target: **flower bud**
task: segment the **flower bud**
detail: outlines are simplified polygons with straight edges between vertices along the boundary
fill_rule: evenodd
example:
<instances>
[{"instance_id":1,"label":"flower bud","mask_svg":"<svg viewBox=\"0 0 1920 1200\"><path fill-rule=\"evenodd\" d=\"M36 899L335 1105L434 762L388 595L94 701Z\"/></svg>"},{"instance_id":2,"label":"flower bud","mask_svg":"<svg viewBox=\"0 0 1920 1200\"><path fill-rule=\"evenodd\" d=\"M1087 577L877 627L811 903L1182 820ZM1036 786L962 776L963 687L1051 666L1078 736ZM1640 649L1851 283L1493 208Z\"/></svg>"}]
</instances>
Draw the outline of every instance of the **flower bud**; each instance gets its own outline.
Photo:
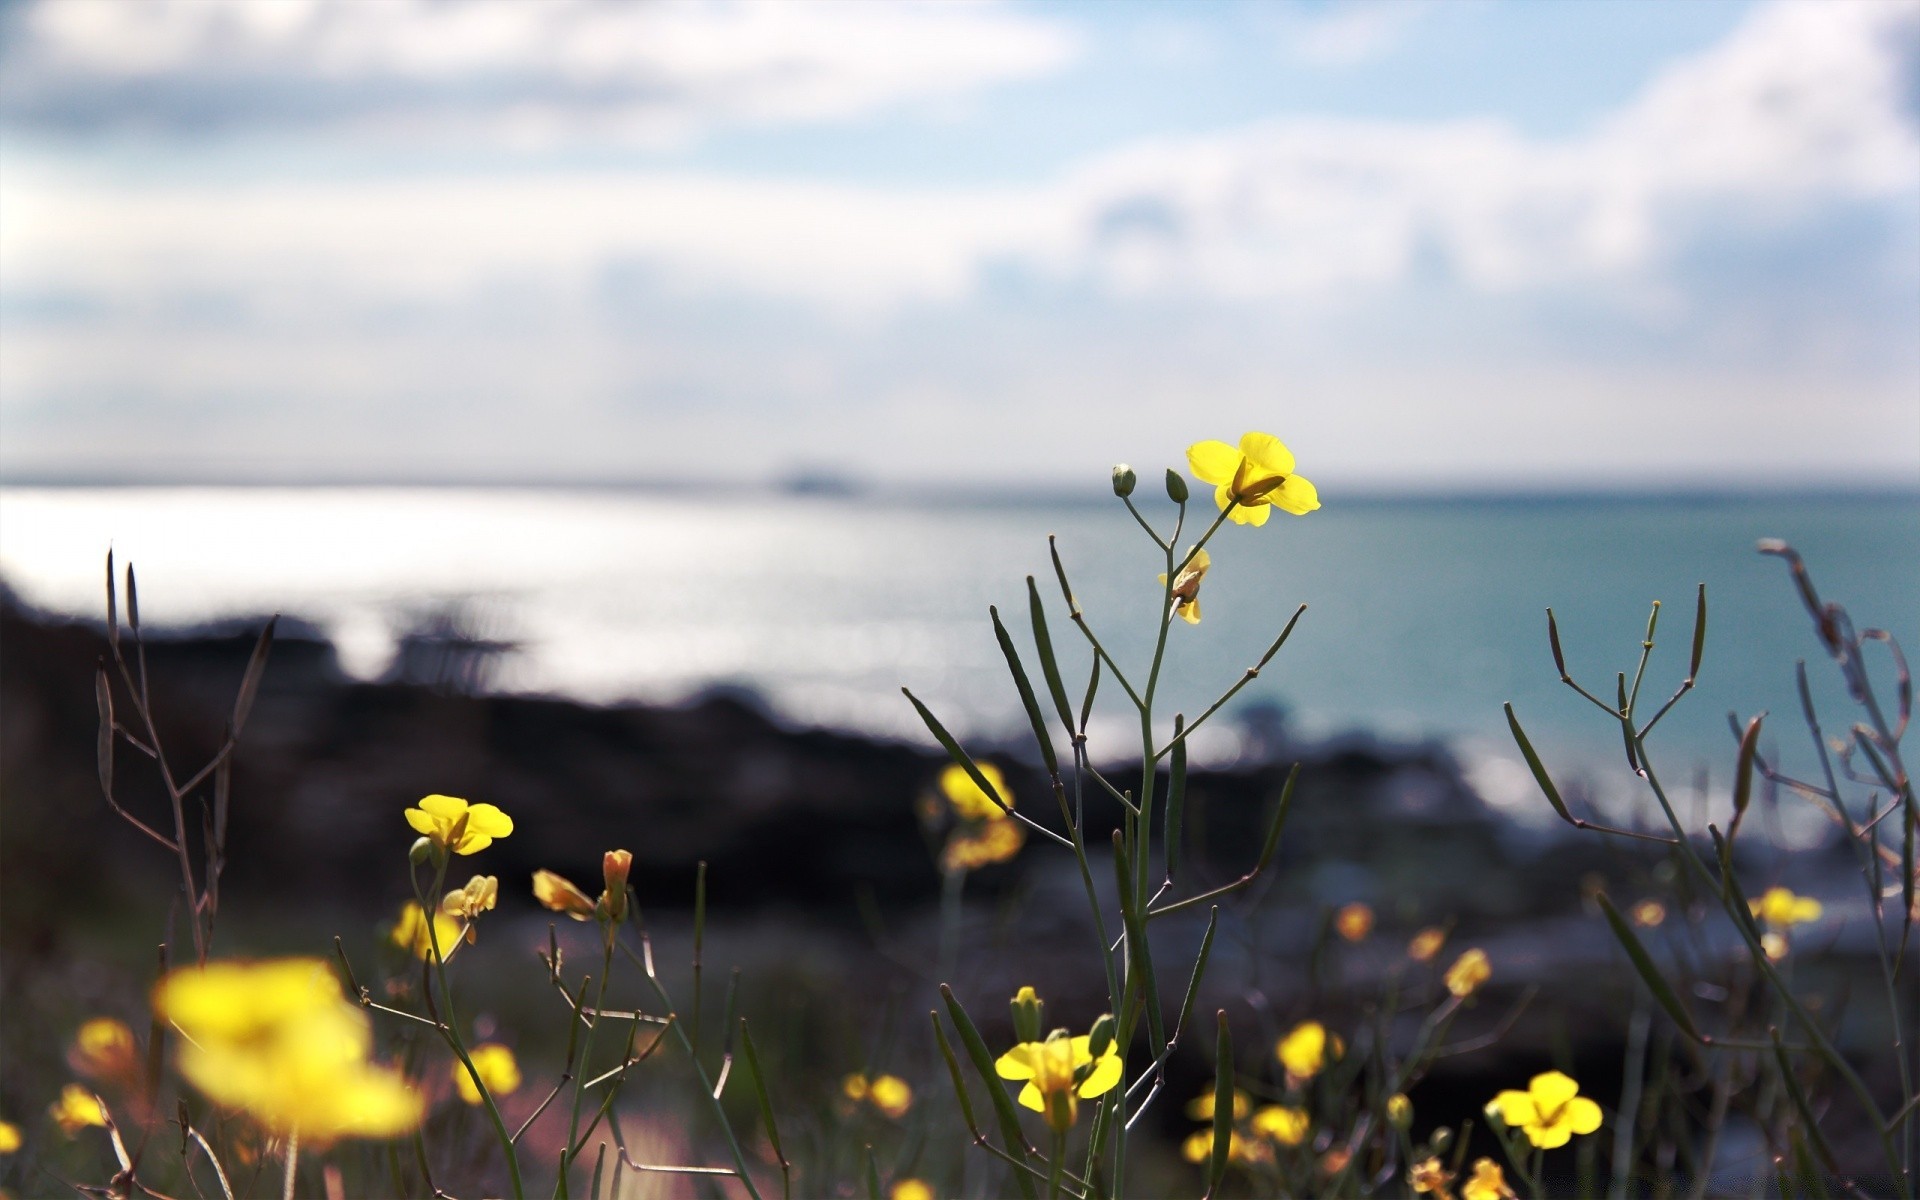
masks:
<instances>
[{"instance_id":1,"label":"flower bud","mask_svg":"<svg viewBox=\"0 0 1920 1200\"><path fill-rule=\"evenodd\" d=\"M627 910L627 886L632 860L631 852L622 849L605 852L603 856L603 877L605 889L601 901L608 919L617 924L623 920Z\"/></svg>"},{"instance_id":2,"label":"flower bud","mask_svg":"<svg viewBox=\"0 0 1920 1200\"><path fill-rule=\"evenodd\" d=\"M1403 1093L1396 1093L1388 1099L1385 1107L1388 1120L1397 1128L1404 1130L1410 1126L1413 1114L1412 1106L1408 1097Z\"/></svg>"},{"instance_id":3,"label":"flower bud","mask_svg":"<svg viewBox=\"0 0 1920 1200\"><path fill-rule=\"evenodd\" d=\"M1115 495L1122 498L1130 496L1135 489L1137 477L1130 465L1121 462L1112 469L1112 486Z\"/></svg>"},{"instance_id":4,"label":"flower bud","mask_svg":"<svg viewBox=\"0 0 1920 1200\"><path fill-rule=\"evenodd\" d=\"M1168 469L1166 475L1166 490L1170 499L1177 503L1183 503L1189 498L1189 490L1185 480L1176 470Z\"/></svg>"},{"instance_id":5,"label":"flower bud","mask_svg":"<svg viewBox=\"0 0 1920 1200\"><path fill-rule=\"evenodd\" d=\"M1104 1055L1113 1044L1116 1025L1114 1017L1110 1014L1104 1014L1093 1023L1089 1038L1089 1051L1096 1062Z\"/></svg>"},{"instance_id":6,"label":"flower bud","mask_svg":"<svg viewBox=\"0 0 1920 1200\"><path fill-rule=\"evenodd\" d=\"M1437 1154L1445 1152L1452 1140L1453 1132L1450 1127L1441 1127L1434 1130L1429 1140L1429 1144L1432 1150Z\"/></svg>"},{"instance_id":7,"label":"flower bud","mask_svg":"<svg viewBox=\"0 0 1920 1200\"><path fill-rule=\"evenodd\" d=\"M410 848L408 856L410 864L417 866L425 865L432 859L434 844L430 838L424 836L416 839Z\"/></svg>"},{"instance_id":8,"label":"flower bud","mask_svg":"<svg viewBox=\"0 0 1920 1200\"><path fill-rule=\"evenodd\" d=\"M1031 986L1023 986L1010 1002L1010 1008L1017 1041L1023 1043L1041 1041L1043 1003Z\"/></svg>"}]
</instances>

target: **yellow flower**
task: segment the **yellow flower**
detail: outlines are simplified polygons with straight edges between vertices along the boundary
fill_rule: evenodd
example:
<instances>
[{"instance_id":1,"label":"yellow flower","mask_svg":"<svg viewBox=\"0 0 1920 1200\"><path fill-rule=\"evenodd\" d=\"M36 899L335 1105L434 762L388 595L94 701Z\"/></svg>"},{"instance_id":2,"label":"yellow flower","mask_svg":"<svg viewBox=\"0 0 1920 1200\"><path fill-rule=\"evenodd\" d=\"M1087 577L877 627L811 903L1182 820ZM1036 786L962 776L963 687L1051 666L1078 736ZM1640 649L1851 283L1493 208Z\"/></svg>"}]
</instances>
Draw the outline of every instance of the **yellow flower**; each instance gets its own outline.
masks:
<instances>
[{"instance_id":1,"label":"yellow flower","mask_svg":"<svg viewBox=\"0 0 1920 1200\"><path fill-rule=\"evenodd\" d=\"M406 821L417 832L430 840L441 850L469 856L486 848L496 839L511 835L514 823L498 807L486 803L471 805L464 799L435 794L424 797L416 806L405 810Z\"/></svg>"},{"instance_id":2,"label":"yellow flower","mask_svg":"<svg viewBox=\"0 0 1920 1200\"><path fill-rule=\"evenodd\" d=\"M81 1024L67 1055L69 1064L79 1075L128 1087L139 1080L142 1067L135 1035L127 1025L113 1018L96 1017Z\"/></svg>"},{"instance_id":3,"label":"yellow flower","mask_svg":"<svg viewBox=\"0 0 1920 1200\"><path fill-rule=\"evenodd\" d=\"M521 1086L522 1078L514 1055L508 1047L495 1043L487 1043L474 1048L469 1055L487 1091L496 1096L510 1094ZM478 1106L483 1102L482 1094L464 1063L455 1061L450 1072L460 1097L467 1105Z\"/></svg>"},{"instance_id":4,"label":"yellow flower","mask_svg":"<svg viewBox=\"0 0 1920 1200\"><path fill-rule=\"evenodd\" d=\"M1577 1082L1559 1071L1550 1071L1531 1078L1528 1091L1507 1090L1500 1092L1487 1107L1489 1114L1496 1114L1510 1127L1521 1130L1536 1147L1550 1149L1565 1145L1574 1135L1594 1132L1602 1123L1602 1110L1593 1100L1579 1096Z\"/></svg>"},{"instance_id":5,"label":"yellow flower","mask_svg":"<svg viewBox=\"0 0 1920 1200\"><path fill-rule=\"evenodd\" d=\"M1371 933L1375 923L1375 915L1372 909L1364 903L1354 902L1339 908L1334 920L1335 929L1344 940L1355 943L1362 941Z\"/></svg>"},{"instance_id":6,"label":"yellow flower","mask_svg":"<svg viewBox=\"0 0 1920 1200\"><path fill-rule=\"evenodd\" d=\"M0 1154L10 1154L18 1151L22 1144L22 1139L19 1129L14 1125L8 1122L0 1121Z\"/></svg>"},{"instance_id":7,"label":"yellow flower","mask_svg":"<svg viewBox=\"0 0 1920 1200\"><path fill-rule=\"evenodd\" d=\"M1315 487L1303 477L1294 474L1295 460L1288 448L1272 435L1251 431L1243 436L1237 449L1219 441L1201 441L1188 448L1188 464L1197 478L1216 485L1216 503L1224 511L1234 504L1229 516L1235 523L1264 525L1273 506L1301 516L1320 507Z\"/></svg>"},{"instance_id":8,"label":"yellow flower","mask_svg":"<svg viewBox=\"0 0 1920 1200\"><path fill-rule=\"evenodd\" d=\"M916 1177L895 1181L889 1192L889 1200L937 1200L936 1194L930 1185Z\"/></svg>"},{"instance_id":9,"label":"yellow flower","mask_svg":"<svg viewBox=\"0 0 1920 1200\"><path fill-rule=\"evenodd\" d=\"M1472 1175L1462 1186L1462 1200L1515 1200L1515 1194L1507 1184L1501 1167L1491 1159L1483 1157L1474 1162Z\"/></svg>"},{"instance_id":10,"label":"yellow flower","mask_svg":"<svg viewBox=\"0 0 1920 1200\"><path fill-rule=\"evenodd\" d=\"M1228 1161L1237 1165L1247 1165L1269 1161L1271 1157L1271 1150L1265 1144L1249 1140L1236 1131L1229 1131ZM1212 1154L1213 1136L1211 1131L1197 1131L1184 1140L1182 1147L1182 1156L1188 1161L1194 1163L1206 1162Z\"/></svg>"},{"instance_id":11,"label":"yellow flower","mask_svg":"<svg viewBox=\"0 0 1920 1200\"><path fill-rule=\"evenodd\" d=\"M1198 599L1198 592L1202 581L1210 566L1210 557L1204 549L1194 551L1189 561L1177 573L1171 594L1175 613L1189 624L1198 624L1202 618ZM1157 577L1159 582L1165 586L1167 576L1163 573Z\"/></svg>"},{"instance_id":12,"label":"yellow flower","mask_svg":"<svg viewBox=\"0 0 1920 1200\"><path fill-rule=\"evenodd\" d=\"M1443 947L1447 938L1447 931L1440 927L1430 927L1420 931L1409 943L1407 956L1414 961L1423 963L1432 961Z\"/></svg>"},{"instance_id":13,"label":"yellow flower","mask_svg":"<svg viewBox=\"0 0 1920 1200\"><path fill-rule=\"evenodd\" d=\"M964 823L954 829L942 851L942 865L946 871L967 871L1007 860L1015 856L1024 845L1025 837L1024 828L1017 822L997 817L986 821Z\"/></svg>"},{"instance_id":14,"label":"yellow flower","mask_svg":"<svg viewBox=\"0 0 1920 1200\"><path fill-rule=\"evenodd\" d=\"M1667 915L1666 909L1658 900L1648 899L1636 903L1632 908L1630 914L1634 923L1643 927L1657 927L1663 923Z\"/></svg>"},{"instance_id":15,"label":"yellow flower","mask_svg":"<svg viewBox=\"0 0 1920 1200\"><path fill-rule=\"evenodd\" d=\"M1276 1044L1275 1054L1285 1069L1290 1081L1297 1084L1311 1079L1322 1071L1330 1057L1338 1059L1344 1052L1344 1044L1338 1036L1330 1036L1318 1021L1308 1021L1298 1025Z\"/></svg>"},{"instance_id":16,"label":"yellow flower","mask_svg":"<svg viewBox=\"0 0 1920 1200\"><path fill-rule=\"evenodd\" d=\"M896 1120L905 1115L911 1107L913 1095L911 1087L903 1080L893 1075L884 1074L874 1078L869 1086L867 1098L873 1106L886 1116Z\"/></svg>"},{"instance_id":17,"label":"yellow flower","mask_svg":"<svg viewBox=\"0 0 1920 1200\"><path fill-rule=\"evenodd\" d=\"M1186 1104L1184 1111L1189 1118L1202 1121L1211 1121L1214 1115L1215 1097L1213 1090L1209 1089L1197 1095ZM1236 1120L1246 1117L1251 1110L1251 1099L1246 1092L1236 1089L1233 1096L1233 1115Z\"/></svg>"},{"instance_id":18,"label":"yellow flower","mask_svg":"<svg viewBox=\"0 0 1920 1200\"><path fill-rule=\"evenodd\" d=\"M1270 1105L1261 1108L1254 1113L1251 1122L1252 1131L1285 1146L1297 1146L1304 1140L1310 1127L1310 1116L1305 1110L1293 1107Z\"/></svg>"},{"instance_id":19,"label":"yellow flower","mask_svg":"<svg viewBox=\"0 0 1920 1200\"><path fill-rule=\"evenodd\" d=\"M603 892L599 903L601 909L608 920L616 925L623 921L627 910L627 890L632 862L632 853L623 848L603 852Z\"/></svg>"},{"instance_id":20,"label":"yellow flower","mask_svg":"<svg viewBox=\"0 0 1920 1200\"><path fill-rule=\"evenodd\" d=\"M49 1113L65 1134L71 1137L81 1129L90 1126L104 1127L107 1123L106 1109L97 1096L77 1083L69 1083L63 1089L58 1099L49 1108Z\"/></svg>"},{"instance_id":21,"label":"yellow flower","mask_svg":"<svg viewBox=\"0 0 1920 1200\"><path fill-rule=\"evenodd\" d=\"M1408 1169L1407 1178L1412 1191L1418 1194L1434 1194L1445 1200L1450 1197L1449 1186L1452 1180L1452 1173L1447 1171L1438 1156L1430 1156L1424 1160L1413 1164Z\"/></svg>"},{"instance_id":22,"label":"yellow flower","mask_svg":"<svg viewBox=\"0 0 1920 1200\"><path fill-rule=\"evenodd\" d=\"M417 1127L424 1109L421 1097L400 1073L368 1062L373 1033L366 1014L347 1000L326 962L316 959L283 959L256 963L224 962L172 972L154 988L155 1011L182 1033L179 1071L217 1105L244 1110L271 1133L297 1133L303 1140L322 1145L338 1137L390 1137Z\"/></svg>"},{"instance_id":23,"label":"yellow flower","mask_svg":"<svg viewBox=\"0 0 1920 1200\"><path fill-rule=\"evenodd\" d=\"M463 887L447 893L440 906L442 914L472 922L482 912L495 909L499 890L497 877L475 875ZM475 941L475 931L470 923L466 931L466 941Z\"/></svg>"},{"instance_id":24,"label":"yellow flower","mask_svg":"<svg viewBox=\"0 0 1920 1200\"><path fill-rule=\"evenodd\" d=\"M1819 920L1823 913L1823 905L1817 900L1796 895L1787 888L1777 886L1768 889L1760 898L1748 901L1751 914L1765 923L1778 929L1785 929L1794 925Z\"/></svg>"},{"instance_id":25,"label":"yellow flower","mask_svg":"<svg viewBox=\"0 0 1920 1200\"><path fill-rule=\"evenodd\" d=\"M1456 997L1466 997L1471 995L1491 977L1490 961L1484 951L1478 948L1472 948L1463 953L1447 971L1444 978L1449 992Z\"/></svg>"},{"instance_id":26,"label":"yellow flower","mask_svg":"<svg viewBox=\"0 0 1920 1200\"><path fill-rule=\"evenodd\" d=\"M567 879L551 871L540 869L533 873L533 889L536 899L549 910L565 913L574 919L584 921L594 917L596 910L595 901Z\"/></svg>"},{"instance_id":27,"label":"yellow flower","mask_svg":"<svg viewBox=\"0 0 1920 1200\"><path fill-rule=\"evenodd\" d=\"M968 821L986 821L1004 819L1007 812L976 784L971 776L958 764L949 764L942 772L939 783L940 788L959 817ZM981 776L990 784L1000 800L1010 809L1014 803L1013 796L1006 783L1003 773L992 763L976 763Z\"/></svg>"},{"instance_id":28,"label":"yellow flower","mask_svg":"<svg viewBox=\"0 0 1920 1200\"><path fill-rule=\"evenodd\" d=\"M1022 1042L996 1060L996 1072L1003 1079L1027 1081L1018 1098L1021 1105L1045 1114L1050 1127L1062 1132L1071 1127L1077 1117L1077 1098L1094 1098L1107 1092L1120 1081L1123 1071L1121 1058L1111 1043L1097 1061L1092 1056L1089 1036L1069 1036L1063 1031L1056 1031L1043 1042Z\"/></svg>"},{"instance_id":29,"label":"yellow flower","mask_svg":"<svg viewBox=\"0 0 1920 1200\"><path fill-rule=\"evenodd\" d=\"M433 957L436 938L440 955L444 959L461 936L461 926L443 912L437 911L432 915L430 933L428 919L418 903L409 900L403 906L399 916L389 933L389 940L395 945L409 951L424 961Z\"/></svg>"}]
</instances>

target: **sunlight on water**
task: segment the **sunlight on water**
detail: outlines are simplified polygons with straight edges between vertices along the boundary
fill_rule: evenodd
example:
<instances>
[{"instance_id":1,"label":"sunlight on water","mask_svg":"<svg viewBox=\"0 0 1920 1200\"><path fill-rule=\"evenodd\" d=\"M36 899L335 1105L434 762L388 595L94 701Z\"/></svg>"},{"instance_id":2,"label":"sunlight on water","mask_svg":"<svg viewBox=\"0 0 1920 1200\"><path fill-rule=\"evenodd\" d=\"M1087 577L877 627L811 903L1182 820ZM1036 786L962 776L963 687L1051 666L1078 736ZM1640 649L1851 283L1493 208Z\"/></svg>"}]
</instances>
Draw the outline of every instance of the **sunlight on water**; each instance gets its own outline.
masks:
<instances>
[{"instance_id":1,"label":"sunlight on water","mask_svg":"<svg viewBox=\"0 0 1920 1200\"><path fill-rule=\"evenodd\" d=\"M1101 506L908 506L826 497L692 497L606 491L364 488L0 489L0 573L28 604L90 617L101 611L101 559L108 545L138 565L146 621L171 626L279 611L314 621L336 640L347 671L372 678L386 670L398 635L451 606L474 632L518 644L499 677L500 687L601 699L677 700L714 685L749 687L795 720L919 737L898 687L908 684L959 727L984 736L1016 736L1024 726L985 618L995 603L1025 644L1026 573L1057 603L1045 538L1054 532L1090 620L1125 663L1148 657L1160 565L1130 520ZM1288 729L1317 736L1351 728L1394 737L1450 737L1494 800L1516 765L1499 706L1512 699L1543 747L1585 763L1617 759L1617 731L1557 682L1545 642L1543 608L1556 606L1573 672L1601 691L1636 660L1649 599L1667 601L1647 693L1665 693L1684 672L1694 582L1706 580L1713 604L1707 662L1698 691L1658 734L1677 763L1725 773L1727 710L1792 712L1792 660L1820 653L1779 563L1753 553L1755 538L1784 535L1804 551L1824 592L1914 645L1912 597L1920 590L1920 506L1900 497L1808 501L1337 503L1306 519L1224 530L1215 541L1200 627L1176 626L1165 710L1195 712L1243 671L1301 602L1310 606L1294 638L1244 698L1284 705ZM1088 652L1056 603L1054 637L1070 676L1083 673ZM1245 739L1226 722L1199 749L1210 759L1232 759ZM1125 738L1125 714L1107 707L1104 726ZM1780 737L1796 750L1804 738L1780 721Z\"/></svg>"}]
</instances>

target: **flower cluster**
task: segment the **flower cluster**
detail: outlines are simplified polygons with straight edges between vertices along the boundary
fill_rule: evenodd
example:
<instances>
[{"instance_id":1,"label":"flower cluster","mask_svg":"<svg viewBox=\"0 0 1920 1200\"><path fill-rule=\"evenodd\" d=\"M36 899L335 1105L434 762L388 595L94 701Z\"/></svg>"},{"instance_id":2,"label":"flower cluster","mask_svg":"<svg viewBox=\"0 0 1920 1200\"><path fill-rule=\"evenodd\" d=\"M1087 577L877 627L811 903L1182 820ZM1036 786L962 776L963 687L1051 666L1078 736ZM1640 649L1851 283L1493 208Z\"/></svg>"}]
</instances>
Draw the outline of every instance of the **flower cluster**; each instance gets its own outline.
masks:
<instances>
[{"instance_id":1,"label":"flower cluster","mask_svg":"<svg viewBox=\"0 0 1920 1200\"><path fill-rule=\"evenodd\" d=\"M898 1120L910 1110L913 1099L912 1088L902 1079L889 1073L870 1077L863 1073L851 1073L844 1077L842 1084L842 1094L855 1104L868 1104L888 1118Z\"/></svg>"},{"instance_id":2,"label":"flower cluster","mask_svg":"<svg viewBox=\"0 0 1920 1200\"><path fill-rule=\"evenodd\" d=\"M1229 1136L1228 1161L1234 1165L1247 1166L1272 1162L1276 1147L1299 1147L1306 1139L1312 1124L1310 1116L1303 1108L1278 1105L1265 1105L1255 1109L1246 1093L1236 1089L1233 1100L1234 1123ZM1212 1132L1208 1129L1194 1132L1182 1144L1182 1155L1190 1163L1206 1162L1212 1151ZM1215 1094L1210 1090L1195 1097L1185 1108L1186 1115L1195 1120L1211 1123L1215 1113Z\"/></svg>"},{"instance_id":3,"label":"flower cluster","mask_svg":"<svg viewBox=\"0 0 1920 1200\"><path fill-rule=\"evenodd\" d=\"M948 872L969 871L1013 858L1024 845L1025 833L1020 823L1009 816L1015 800L1002 772L992 763L977 763L977 769L993 790L994 795L987 794L964 768L950 763L942 772L938 783L954 821L941 855L942 869Z\"/></svg>"}]
</instances>

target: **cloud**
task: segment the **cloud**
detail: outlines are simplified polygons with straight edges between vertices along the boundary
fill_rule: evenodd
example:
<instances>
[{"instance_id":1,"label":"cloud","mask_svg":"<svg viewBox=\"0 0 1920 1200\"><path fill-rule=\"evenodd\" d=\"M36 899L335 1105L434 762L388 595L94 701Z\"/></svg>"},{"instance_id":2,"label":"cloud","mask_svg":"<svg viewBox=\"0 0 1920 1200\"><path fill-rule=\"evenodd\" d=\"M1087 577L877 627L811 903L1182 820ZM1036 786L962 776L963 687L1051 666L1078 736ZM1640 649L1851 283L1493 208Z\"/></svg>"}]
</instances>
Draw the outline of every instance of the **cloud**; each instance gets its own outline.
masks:
<instances>
[{"instance_id":1,"label":"cloud","mask_svg":"<svg viewBox=\"0 0 1920 1200\"><path fill-rule=\"evenodd\" d=\"M652 143L687 138L720 124L773 125L839 119L916 101L950 98L990 84L1053 72L1076 56L1079 44L1067 28L984 3L739 0L541 0L537 3L418 0L330 3L320 0L43 0L8 13L0 71L0 112L10 126L64 133L131 130L173 135L293 129L375 131L382 136L449 135L537 143L593 139Z\"/></svg>"},{"instance_id":2,"label":"cloud","mask_svg":"<svg viewBox=\"0 0 1920 1200\"><path fill-rule=\"evenodd\" d=\"M1398 50L1412 31L1435 7L1429 0L1341 0L1316 12L1292 5L1269 12L1284 55L1295 60L1321 66L1346 67L1379 60Z\"/></svg>"}]
</instances>

